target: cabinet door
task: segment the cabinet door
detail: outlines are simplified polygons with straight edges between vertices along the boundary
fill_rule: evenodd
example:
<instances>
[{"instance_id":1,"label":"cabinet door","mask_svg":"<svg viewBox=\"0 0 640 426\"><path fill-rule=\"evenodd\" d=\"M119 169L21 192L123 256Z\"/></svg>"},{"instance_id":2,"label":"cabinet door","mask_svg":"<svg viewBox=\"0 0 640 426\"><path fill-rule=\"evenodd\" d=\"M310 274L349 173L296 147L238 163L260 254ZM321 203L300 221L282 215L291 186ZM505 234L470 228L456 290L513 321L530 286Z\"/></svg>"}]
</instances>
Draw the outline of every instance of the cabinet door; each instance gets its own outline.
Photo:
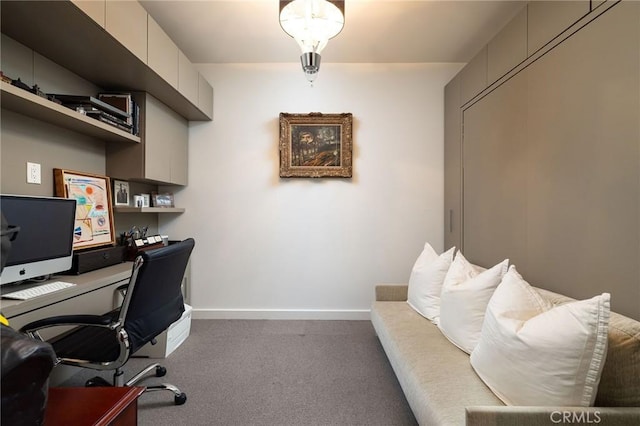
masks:
<instances>
[{"instance_id":1,"label":"cabinet door","mask_svg":"<svg viewBox=\"0 0 640 426\"><path fill-rule=\"evenodd\" d=\"M183 52L179 50L178 55L178 63L179 67L178 72L178 90L183 95L193 104L197 106L198 104L199 78L199 73Z\"/></svg>"},{"instance_id":2,"label":"cabinet door","mask_svg":"<svg viewBox=\"0 0 640 426\"><path fill-rule=\"evenodd\" d=\"M464 104L478 94L487 87L487 48L485 45L481 50L463 69L460 73L461 83L461 89L462 103Z\"/></svg>"},{"instance_id":3,"label":"cabinet door","mask_svg":"<svg viewBox=\"0 0 640 426\"><path fill-rule=\"evenodd\" d=\"M107 0L106 5L106 10L105 29L117 40L144 63L148 64L147 37L147 20L148 16L146 10L136 1Z\"/></svg>"},{"instance_id":4,"label":"cabinet door","mask_svg":"<svg viewBox=\"0 0 640 426\"><path fill-rule=\"evenodd\" d=\"M464 254L471 261L483 266L490 267L506 258L518 266L518 270L526 274L527 179L523 169L527 163L527 83L524 70L464 111L463 116L464 211L463 216L464 230L463 234Z\"/></svg>"},{"instance_id":5,"label":"cabinet door","mask_svg":"<svg viewBox=\"0 0 640 426\"><path fill-rule=\"evenodd\" d=\"M462 225L461 221L462 217L462 183L461 178L462 174L461 127L460 88L460 78L457 76L445 86L445 133L444 156L445 168L444 199L445 209L444 213L445 223L445 250L455 246L461 250L462 240L461 235Z\"/></svg>"},{"instance_id":6,"label":"cabinet door","mask_svg":"<svg viewBox=\"0 0 640 426\"><path fill-rule=\"evenodd\" d=\"M487 49L487 72L488 84L490 85L527 58L527 7L525 6L489 43Z\"/></svg>"},{"instance_id":7,"label":"cabinet door","mask_svg":"<svg viewBox=\"0 0 640 426\"><path fill-rule=\"evenodd\" d=\"M186 122L185 125L181 125L175 128L176 136L170 143L171 156L170 171L170 182L179 185L188 185L188 125Z\"/></svg>"},{"instance_id":8,"label":"cabinet door","mask_svg":"<svg viewBox=\"0 0 640 426\"><path fill-rule=\"evenodd\" d=\"M155 98L147 94L146 98L145 125L145 178L150 180L169 183L186 184L186 150L188 135L188 124L186 120Z\"/></svg>"},{"instance_id":9,"label":"cabinet door","mask_svg":"<svg viewBox=\"0 0 640 426\"><path fill-rule=\"evenodd\" d=\"M150 68L175 88L178 88L178 49L175 44L150 15L148 21L148 64Z\"/></svg>"},{"instance_id":10,"label":"cabinet door","mask_svg":"<svg viewBox=\"0 0 640 426\"><path fill-rule=\"evenodd\" d=\"M106 0L72 0L73 5L74 4L87 15L91 18L103 28L105 27Z\"/></svg>"},{"instance_id":11,"label":"cabinet door","mask_svg":"<svg viewBox=\"0 0 640 426\"><path fill-rule=\"evenodd\" d=\"M140 107L141 138L142 142L138 144L108 144L107 149L107 175L126 180L147 180L159 183L186 185L187 179L188 121L154 97L146 93L136 93L135 98Z\"/></svg>"},{"instance_id":12,"label":"cabinet door","mask_svg":"<svg viewBox=\"0 0 640 426\"><path fill-rule=\"evenodd\" d=\"M200 110L210 118L213 118L213 88L203 76L199 74L199 85L198 106Z\"/></svg>"},{"instance_id":13,"label":"cabinet door","mask_svg":"<svg viewBox=\"0 0 640 426\"><path fill-rule=\"evenodd\" d=\"M590 0L577 0L575 1L529 1L528 6L528 55L531 55L590 11Z\"/></svg>"},{"instance_id":14,"label":"cabinet door","mask_svg":"<svg viewBox=\"0 0 640 426\"><path fill-rule=\"evenodd\" d=\"M640 125L640 4L636 2L621 2L531 65L528 81L529 151L528 241L531 282L545 284L546 288L557 291L563 287L572 287L573 297L586 298L605 290L611 293L611 309L628 316L640 316L640 245Z\"/></svg>"}]
</instances>

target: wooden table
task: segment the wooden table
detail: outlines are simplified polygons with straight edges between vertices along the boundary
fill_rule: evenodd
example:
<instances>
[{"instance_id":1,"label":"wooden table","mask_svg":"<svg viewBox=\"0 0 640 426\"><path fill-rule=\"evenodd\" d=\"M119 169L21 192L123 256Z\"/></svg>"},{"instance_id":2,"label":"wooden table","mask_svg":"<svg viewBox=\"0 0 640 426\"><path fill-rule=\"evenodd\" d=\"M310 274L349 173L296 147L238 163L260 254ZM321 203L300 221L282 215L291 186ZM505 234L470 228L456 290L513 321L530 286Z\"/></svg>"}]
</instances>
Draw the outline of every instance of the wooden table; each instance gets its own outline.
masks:
<instances>
[{"instance_id":1,"label":"wooden table","mask_svg":"<svg viewBox=\"0 0 640 426\"><path fill-rule=\"evenodd\" d=\"M137 399L144 391L145 387L75 387L61 388L53 387L49 388L44 425L49 426L86 426L103 426L110 425L114 426L137 425Z\"/></svg>"}]
</instances>

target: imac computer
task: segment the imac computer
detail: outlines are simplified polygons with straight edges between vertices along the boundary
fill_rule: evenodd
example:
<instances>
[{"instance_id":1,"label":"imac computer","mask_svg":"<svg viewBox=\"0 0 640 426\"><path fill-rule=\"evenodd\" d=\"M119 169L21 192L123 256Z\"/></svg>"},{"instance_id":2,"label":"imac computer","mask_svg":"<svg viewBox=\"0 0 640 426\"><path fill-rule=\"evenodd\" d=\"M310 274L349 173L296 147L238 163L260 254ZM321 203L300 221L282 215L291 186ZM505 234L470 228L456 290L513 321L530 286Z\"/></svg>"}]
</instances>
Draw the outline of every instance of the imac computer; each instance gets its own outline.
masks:
<instances>
[{"instance_id":1,"label":"imac computer","mask_svg":"<svg viewBox=\"0 0 640 426\"><path fill-rule=\"evenodd\" d=\"M42 277L71 269L73 257L73 244L76 200L71 199L52 197L41 197L17 195L0 195L0 209L9 228L2 232L11 238L11 247L7 258L2 260L5 266L0 277L0 285L23 281L38 277Z\"/></svg>"}]
</instances>

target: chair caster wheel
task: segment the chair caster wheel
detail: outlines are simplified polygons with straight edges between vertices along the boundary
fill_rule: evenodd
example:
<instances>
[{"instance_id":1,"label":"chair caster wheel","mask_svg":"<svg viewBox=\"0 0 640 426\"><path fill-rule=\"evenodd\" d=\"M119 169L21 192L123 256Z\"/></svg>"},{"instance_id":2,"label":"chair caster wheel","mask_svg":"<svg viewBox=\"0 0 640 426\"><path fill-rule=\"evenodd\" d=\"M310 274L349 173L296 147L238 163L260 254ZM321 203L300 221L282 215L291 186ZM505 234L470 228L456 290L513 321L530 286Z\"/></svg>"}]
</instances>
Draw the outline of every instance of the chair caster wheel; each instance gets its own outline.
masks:
<instances>
[{"instance_id":1,"label":"chair caster wheel","mask_svg":"<svg viewBox=\"0 0 640 426\"><path fill-rule=\"evenodd\" d=\"M85 384L86 387L110 387L111 385L108 381L101 377L97 376L86 381Z\"/></svg>"},{"instance_id":2,"label":"chair caster wheel","mask_svg":"<svg viewBox=\"0 0 640 426\"><path fill-rule=\"evenodd\" d=\"M165 367L161 366L156 366L155 376L157 377L161 377L165 376L167 371Z\"/></svg>"},{"instance_id":3,"label":"chair caster wheel","mask_svg":"<svg viewBox=\"0 0 640 426\"><path fill-rule=\"evenodd\" d=\"M175 405L182 405L186 402L187 398L187 397L185 393L180 393L180 395L176 395L174 398Z\"/></svg>"}]
</instances>

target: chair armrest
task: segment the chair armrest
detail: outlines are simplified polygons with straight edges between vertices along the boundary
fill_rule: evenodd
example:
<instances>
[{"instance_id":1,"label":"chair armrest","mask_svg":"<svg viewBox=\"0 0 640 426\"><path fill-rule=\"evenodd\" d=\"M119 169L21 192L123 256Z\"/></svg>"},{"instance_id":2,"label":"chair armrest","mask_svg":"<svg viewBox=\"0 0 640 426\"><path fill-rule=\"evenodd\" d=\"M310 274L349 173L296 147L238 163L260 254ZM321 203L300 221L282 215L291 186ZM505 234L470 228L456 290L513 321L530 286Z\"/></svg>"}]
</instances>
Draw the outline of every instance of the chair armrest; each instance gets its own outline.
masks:
<instances>
[{"instance_id":1,"label":"chair armrest","mask_svg":"<svg viewBox=\"0 0 640 426\"><path fill-rule=\"evenodd\" d=\"M408 284L377 284L375 287L375 301L407 301Z\"/></svg>"},{"instance_id":2,"label":"chair armrest","mask_svg":"<svg viewBox=\"0 0 640 426\"><path fill-rule=\"evenodd\" d=\"M557 424L597 424L623 426L631 426L640 424L640 407L549 407L527 406L474 406L466 408L466 426L510 426L514 425L525 426L551 426Z\"/></svg>"},{"instance_id":3,"label":"chair armrest","mask_svg":"<svg viewBox=\"0 0 640 426\"><path fill-rule=\"evenodd\" d=\"M113 323L113 318L109 315L62 315L34 321L23 326L20 331L24 333L30 333L44 328L56 326L96 326L111 327Z\"/></svg>"}]
</instances>

